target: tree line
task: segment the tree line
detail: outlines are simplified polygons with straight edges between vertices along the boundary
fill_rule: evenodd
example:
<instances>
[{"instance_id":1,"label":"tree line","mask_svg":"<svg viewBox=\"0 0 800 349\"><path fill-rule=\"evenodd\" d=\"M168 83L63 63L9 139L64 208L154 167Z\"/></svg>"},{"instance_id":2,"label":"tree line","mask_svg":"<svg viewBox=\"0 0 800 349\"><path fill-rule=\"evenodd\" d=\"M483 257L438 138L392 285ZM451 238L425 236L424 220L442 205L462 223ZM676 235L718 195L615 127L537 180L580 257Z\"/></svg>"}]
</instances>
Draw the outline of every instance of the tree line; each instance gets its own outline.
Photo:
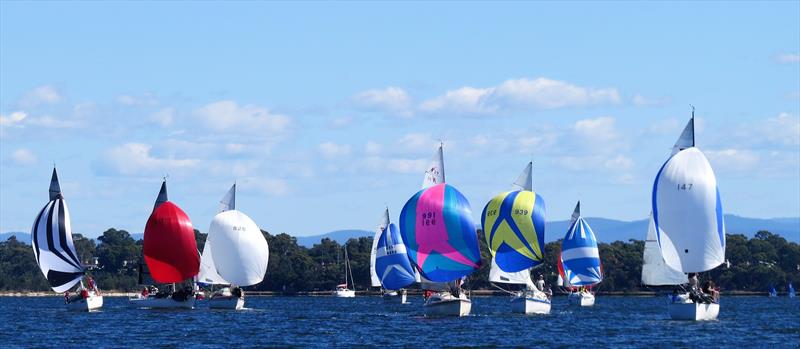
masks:
<instances>
[{"instance_id":1,"label":"tree line","mask_svg":"<svg viewBox=\"0 0 800 349\"><path fill-rule=\"evenodd\" d=\"M740 234L727 234L726 258L730 262L700 276L711 277L724 291L765 291L772 285L783 291L789 281L800 287L800 245L768 231L759 231L752 239ZM299 245L294 237L285 233L275 235L262 231L269 245L270 257L266 278L262 283L245 288L251 290L289 293L332 290L337 284L344 282L344 260L343 245L326 237L310 248ZM98 266L89 271L101 288L108 290L131 291L138 290L138 267L142 260L142 241L133 239L126 230L107 229L96 241L75 233L74 243L82 262L91 263L96 260ZM651 290L640 283L644 241L630 240L626 242L600 243L599 250L605 279L597 289L604 292L627 292ZM36 265L31 246L12 238L0 243L0 291L49 291L46 280ZM349 239L346 245L356 289L362 290L370 288L369 262L372 237ZM545 262L533 270L534 276L543 275L548 283L554 284L557 277L557 261L561 244L560 240L545 245ZM490 289L488 278L491 256L483 238L483 233L479 230L482 267L468 278L467 286L473 289ZM207 235L194 230L198 247L201 251Z\"/></svg>"}]
</instances>

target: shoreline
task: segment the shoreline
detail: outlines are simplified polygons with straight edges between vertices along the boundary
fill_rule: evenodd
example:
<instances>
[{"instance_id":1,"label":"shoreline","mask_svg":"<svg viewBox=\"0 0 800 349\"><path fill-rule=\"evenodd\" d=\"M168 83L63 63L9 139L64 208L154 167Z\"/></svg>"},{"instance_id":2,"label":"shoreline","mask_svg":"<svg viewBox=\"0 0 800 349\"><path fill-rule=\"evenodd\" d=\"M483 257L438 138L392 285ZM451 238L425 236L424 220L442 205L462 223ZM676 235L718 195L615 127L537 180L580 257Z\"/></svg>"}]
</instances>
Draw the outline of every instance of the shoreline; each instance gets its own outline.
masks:
<instances>
[{"instance_id":1,"label":"shoreline","mask_svg":"<svg viewBox=\"0 0 800 349\"><path fill-rule=\"evenodd\" d=\"M288 293L268 291L245 291L247 296L258 297L274 297L281 296L294 297L292 296L322 297L331 296L331 291L311 291L292 293ZM43 291L4 291L0 293L0 297L63 297L63 294ZM623 297L649 297L658 296L665 293L649 291L609 292L601 292L596 293L600 296ZM767 296L769 292L763 291L722 291L721 296ZM469 292L473 296L483 297L494 296L507 296L506 292L491 290L473 290ZM102 291L102 296L113 297L132 297L138 294L138 292L129 292L114 290ZM356 291L356 295L361 296L380 296L382 293L375 291ZM408 295L414 296L423 294L421 290L414 289L408 291ZM552 296L557 297L566 296L566 293L556 293ZM777 294L779 296L786 296L786 292Z\"/></svg>"}]
</instances>

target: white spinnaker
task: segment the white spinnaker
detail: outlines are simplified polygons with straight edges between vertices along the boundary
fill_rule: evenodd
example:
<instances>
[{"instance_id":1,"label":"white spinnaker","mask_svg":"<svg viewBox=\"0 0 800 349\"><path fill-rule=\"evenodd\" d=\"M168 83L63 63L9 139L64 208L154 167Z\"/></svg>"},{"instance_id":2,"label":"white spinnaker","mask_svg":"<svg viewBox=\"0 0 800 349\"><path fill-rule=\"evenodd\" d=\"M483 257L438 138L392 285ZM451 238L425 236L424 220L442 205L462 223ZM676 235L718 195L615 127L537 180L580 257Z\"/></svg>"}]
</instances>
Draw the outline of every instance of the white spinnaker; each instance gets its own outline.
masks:
<instances>
[{"instance_id":1,"label":"white spinnaker","mask_svg":"<svg viewBox=\"0 0 800 349\"><path fill-rule=\"evenodd\" d=\"M492 260L489 277L489 282L512 284L519 284L528 286L528 288L534 287L530 274L530 269L526 269L521 271L509 273L510 272L506 272L499 268L493 257Z\"/></svg>"},{"instance_id":2,"label":"white spinnaker","mask_svg":"<svg viewBox=\"0 0 800 349\"><path fill-rule=\"evenodd\" d=\"M253 285L262 281L266 273L269 255L268 245L257 225L247 216L243 213L235 210L230 210L217 214L212 220L207 239L212 242L214 250L213 254L214 264L220 276L232 284L243 286Z\"/></svg>"},{"instance_id":3,"label":"white spinnaker","mask_svg":"<svg viewBox=\"0 0 800 349\"><path fill-rule=\"evenodd\" d=\"M687 275L666 265L661 254L655 230L655 224L651 213L649 221L647 235L645 242L643 257L642 276L642 284L654 286L686 284L688 281Z\"/></svg>"},{"instance_id":4,"label":"white spinnaker","mask_svg":"<svg viewBox=\"0 0 800 349\"><path fill-rule=\"evenodd\" d=\"M671 268L685 273L702 272L712 269L725 261L725 231L722 210L715 177L712 169L706 158L699 149L693 147L678 152L667 161L657 175L653 195L653 212L656 230L662 255L666 264Z\"/></svg>"},{"instance_id":5,"label":"white spinnaker","mask_svg":"<svg viewBox=\"0 0 800 349\"><path fill-rule=\"evenodd\" d=\"M224 285L230 284L230 282L226 281L223 277L219 275L214 264L211 241L207 239L204 246L203 251L201 255L200 270L197 278L200 283Z\"/></svg>"},{"instance_id":6,"label":"white spinnaker","mask_svg":"<svg viewBox=\"0 0 800 349\"><path fill-rule=\"evenodd\" d=\"M443 183L445 183L445 176L443 160L443 151L441 143L434 156L430 165L426 170L424 178L422 185L422 189L423 189Z\"/></svg>"},{"instance_id":7,"label":"white spinnaker","mask_svg":"<svg viewBox=\"0 0 800 349\"><path fill-rule=\"evenodd\" d=\"M48 202L37 217L32 229L32 245L37 262L41 270L47 279L52 289L56 292L66 292L79 282L83 276L84 270L77 257L77 252L73 244L70 219L67 205L63 198L58 197Z\"/></svg>"}]
</instances>

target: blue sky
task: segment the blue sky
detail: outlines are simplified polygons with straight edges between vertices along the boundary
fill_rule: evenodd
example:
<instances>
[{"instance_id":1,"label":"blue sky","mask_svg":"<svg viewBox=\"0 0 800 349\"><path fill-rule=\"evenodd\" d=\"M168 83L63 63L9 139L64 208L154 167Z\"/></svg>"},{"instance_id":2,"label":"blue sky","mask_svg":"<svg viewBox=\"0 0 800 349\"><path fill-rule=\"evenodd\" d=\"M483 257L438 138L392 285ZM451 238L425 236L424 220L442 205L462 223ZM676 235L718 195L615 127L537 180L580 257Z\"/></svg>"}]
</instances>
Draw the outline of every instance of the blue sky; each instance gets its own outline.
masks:
<instances>
[{"instance_id":1,"label":"blue sky","mask_svg":"<svg viewBox=\"0 0 800 349\"><path fill-rule=\"evenodd\" d=\"M75 232L95 237L110 226L141 233L164 174L169 174L170 199L183 208L202 232L206 230L220 200L234 180L239 184L238 207L267 231L307 235L348 228L375 229L386 204L395 222L403 204L419 189L424 171L440 138L444 140L447 181L466 194L476 218L490 197L507 189L529 160L534 160L534 189L546 198L548 220L567 220L577 199L582 199L584 215L630 220L647 217L652 180L690 115L689 103L697 106L697 146L706 153L717 175L726 213L762 218L800 216L800 2L755 2L383 3L194 3L0 2L0 231L27 231L45 200L52 163L57 163Z\"/></svg>"}]
</instances>

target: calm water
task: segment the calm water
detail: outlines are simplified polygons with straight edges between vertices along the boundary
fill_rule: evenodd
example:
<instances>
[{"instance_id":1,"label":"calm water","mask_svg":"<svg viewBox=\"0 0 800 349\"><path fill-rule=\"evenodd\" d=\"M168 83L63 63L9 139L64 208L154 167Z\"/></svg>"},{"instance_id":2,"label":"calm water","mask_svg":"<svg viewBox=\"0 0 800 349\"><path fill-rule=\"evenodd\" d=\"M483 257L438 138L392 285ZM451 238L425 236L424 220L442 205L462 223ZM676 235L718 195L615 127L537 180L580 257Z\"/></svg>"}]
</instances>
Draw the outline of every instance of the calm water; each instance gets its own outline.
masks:
<instances>
[{"instance_id":1,"label":"calm water","mask_svg":"<svg viewBox=\"0 0 800 349\"><path fill-rule=\"evenodd\" d=\"M340 299L328 297L248 297L245 311L210 311L202 304L194 311L160 311L127 309L127 299L106 297L103 311L92 313L71 313L62 308L59 297L22 298L0 297L0 344L4 347L75 347L93 348L114 347L185 347L189 348L275 346L350 346L354 345L420 347L464 346L585 347L589 344L598 344L604 347L750 347L800 348L800 298L723 297L720 319L713 322L677 322L668 320L665 297L599 297L594 308L569 307L565 296L554 299L552 315L546 316L523 316L508 314L508 297L474 297L473 315L465 318L426 318L421 315L421 296L408 297L414 302L409 305L387 305L378 296Z\"/></svg>"}]
</instances>

